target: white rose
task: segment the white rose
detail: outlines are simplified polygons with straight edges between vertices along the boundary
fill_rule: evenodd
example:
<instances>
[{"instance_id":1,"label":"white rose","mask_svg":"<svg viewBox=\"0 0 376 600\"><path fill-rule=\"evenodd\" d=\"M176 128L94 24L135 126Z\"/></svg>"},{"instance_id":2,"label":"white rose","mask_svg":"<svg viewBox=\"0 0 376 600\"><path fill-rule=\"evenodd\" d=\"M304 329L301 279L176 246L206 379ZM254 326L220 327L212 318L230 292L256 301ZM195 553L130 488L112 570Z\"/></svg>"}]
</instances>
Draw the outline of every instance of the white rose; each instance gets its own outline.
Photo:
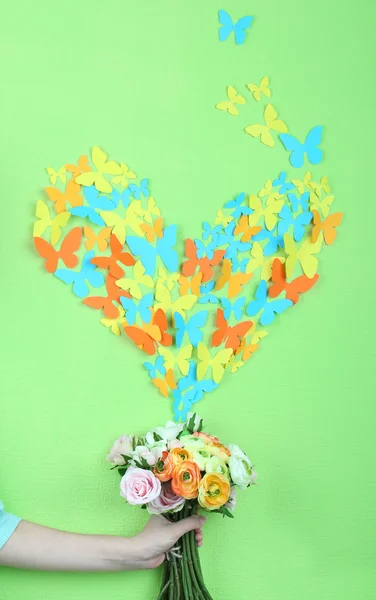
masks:
<instances>
[{"instance_id":1,"label":"white rose","mask_svg":"<svg viewBox=\"0 0 376 600\"><path fill-rule=\"evenodd\" d=\"M109 454L107 456L107 460L112 463L118 465L124 465L125 461L122 455L130 456L133 450L132 445L132 437L130 436L123 435L115 441L111 449Z\"/></svg>"},{"instance_id":2,"label":"white rose","mask_svg":"<svg viewBox=\"0 0 376 600\"><path fill-rule=\"evenodd\" d=\"M193 416L195 417L194 419L193 432L196 432L198 429L201 421L203 421L203 419L198 415L195 413L189 412L188 411L187 416L186 424L187 426Z\"/></svg>"},{"instance_id":3,"label":"white rose","mask_svg":"<svg viewBox=\"0 0 376 600\"><path fill-rule=\"evenodd\" d=\"M230 444L228 448L231 454L229 461L230 473L233 481L240 489L244 489L254 482L255 477L251 461L238 446Z\"/></svg>"},{"instance_id":4,"label":"white rose","mask_svg":"<svg viewBox=\"0 0 376 600\"><path fill-rule=\"evenodd\" d=\"M165 441L170 441L176 439L179 434L184 428L184 424L177 424L173 422L168 421L164 427L158 427L153 430L156 433Z\"/></svg>"}]
</instances>

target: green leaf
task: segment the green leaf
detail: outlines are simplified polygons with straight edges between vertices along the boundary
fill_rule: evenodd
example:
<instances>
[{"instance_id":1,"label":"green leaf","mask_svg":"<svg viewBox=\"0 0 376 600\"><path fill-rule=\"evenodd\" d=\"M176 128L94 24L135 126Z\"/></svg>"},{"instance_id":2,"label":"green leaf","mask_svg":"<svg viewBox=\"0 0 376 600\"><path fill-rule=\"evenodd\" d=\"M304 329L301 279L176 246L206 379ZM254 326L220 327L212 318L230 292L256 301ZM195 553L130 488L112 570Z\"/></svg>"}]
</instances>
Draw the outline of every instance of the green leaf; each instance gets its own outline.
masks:
<instances>
[{"instance_id":1,"label":"green leaf","mask_svg":"<svg viewBox=\"0 0 376 600\"><path fill-rule=\"evenodd\" d=\"M125 461L126 463L131 461L132 459L132 457L130 456L121 454L121 455Z\"/></svg>"},{"instance_id":2,"label":"green leaf","mask_svg":"<svg viewBox=\"0 0 376 600\"><path fill-rule=\"evenodd\" d=\"M161 436L155 432L153 432L153 436L155 441L157 442L163 440L162 436Z\"/></svg>"},{"instance_id":3,"label":"green leaf","mask_svg":"<svg viewBox=\"0 0 376 600\"><path fill-rule=\"evenodd\" d=\"M229 509L224 506L222 506L219 510L220 513L224 515L222 516L226 516L230 518L234 518L233 512L229 510Z\"/></svg>"},{"instance_id":4,"label":"green leaf","mask_svg":"<svg viewBox=\"0 0 376 600\"><path fill-rule=\"evenodd\" d=\"M202 431L203 427L203 419L201 419L199 423L199 425L197 431L200 432Z\"/></svg>"},{"instance_id":5,"label":"green leaf","mask_svg":"<svg viewBox=\"0 0 376 600\"><path fill-rule=\"evenodd\" d=\"M191 435L194 431L194 427L196 414L194 412L190 419L187 425L187 429Z\"/></svg>"},{"instance_id":6,"label":"green leaf","mask_svg":"<svg viewBox=\"0 0 376 600\"><path fill-rule=\"evenodd\" d=\"M124 467L122 467L118 469L118 473L119 473L122 478L126 472L127 469Z\"/></svg>"}]
</instances>

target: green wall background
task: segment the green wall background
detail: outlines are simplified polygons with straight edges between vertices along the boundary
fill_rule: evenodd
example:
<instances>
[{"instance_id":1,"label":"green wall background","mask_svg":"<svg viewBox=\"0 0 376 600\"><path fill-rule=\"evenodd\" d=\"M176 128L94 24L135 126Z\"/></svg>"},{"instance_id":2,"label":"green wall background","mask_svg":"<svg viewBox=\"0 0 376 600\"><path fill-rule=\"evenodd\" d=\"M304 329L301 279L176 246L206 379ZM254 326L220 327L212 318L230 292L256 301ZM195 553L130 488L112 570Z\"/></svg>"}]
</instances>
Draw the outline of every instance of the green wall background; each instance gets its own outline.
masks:
<instances>
[{"instance_id":1,"label":"green wall background","mask_svg":"<svg viewBox=\"0 0 376 600\"><path fill-rule=\"evenodd\" d=\"M375 404L375 353L373 237L375 213L374 193L373 48L375 4L369 0L356 2L277 0L232 3L153 1L112 3L24 1L3 6L0 53L5 61L0 82L2 111L1 180L2 230L1 241L1 355L0 494L9 510L46 525L83 532L131 534L141 529L145 515L119 501L116 476L108 470L104 457L113 439L124 431L140 433L172 416L170 405L151 388L141 365L143 358L97 324L97 315L83 307L63 286L43 272L30 244L34 205L46 180L44 167L72 161L98 143L116 159L124 159L139 175L150 177L153 193L169 223L180 223L181 238L198 233L202 219L209 220L224 201L240 190L257 191L266 179L290 167L282 147L271 151L241 132L261 108L249 101L238 120L213 109L228 84L238 86L270 74L274 102L294 133L302 138L312 125L325 124L325 165L312 170L316 176L329 174L337 198L336 209L346 213L336 244L324 252L321 283L279 321L254 359L197 407L213 432L248 449L260 474L258 487L241 496L234 522L209 517L201 556L207 580L216 600L370 599L375 589ZM115 574L45 574L1 569L0 594L2 600L54 600L153 599L160 575L157 571ZM235 18L250 13L256 17L245 45L217 42L217 8L227 8Z\"/></svg>"}]
</instances>

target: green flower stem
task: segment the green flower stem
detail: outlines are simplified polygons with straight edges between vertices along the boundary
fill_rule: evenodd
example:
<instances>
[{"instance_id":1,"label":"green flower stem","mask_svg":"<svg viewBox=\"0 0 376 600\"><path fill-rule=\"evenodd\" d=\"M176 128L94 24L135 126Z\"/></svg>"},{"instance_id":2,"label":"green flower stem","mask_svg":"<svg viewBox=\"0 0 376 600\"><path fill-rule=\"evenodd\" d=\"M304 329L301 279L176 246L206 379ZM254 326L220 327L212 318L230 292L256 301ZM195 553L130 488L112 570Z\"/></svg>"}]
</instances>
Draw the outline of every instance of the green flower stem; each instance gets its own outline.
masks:
<instances>
[{"instance_id":1,"label":"green flower stem","mask_svg":"<svg viewBox=\"0 0 376 600\"><path fill-rule=\"evenodd\" d=\"M202 595L200 596L205 600L213 600L207 589L203 579L199 557L199 555L194 532L189 532L190 543L190 547L193 566L195 573L196 579L198 583Z\"/></svg>"}]
</instances>

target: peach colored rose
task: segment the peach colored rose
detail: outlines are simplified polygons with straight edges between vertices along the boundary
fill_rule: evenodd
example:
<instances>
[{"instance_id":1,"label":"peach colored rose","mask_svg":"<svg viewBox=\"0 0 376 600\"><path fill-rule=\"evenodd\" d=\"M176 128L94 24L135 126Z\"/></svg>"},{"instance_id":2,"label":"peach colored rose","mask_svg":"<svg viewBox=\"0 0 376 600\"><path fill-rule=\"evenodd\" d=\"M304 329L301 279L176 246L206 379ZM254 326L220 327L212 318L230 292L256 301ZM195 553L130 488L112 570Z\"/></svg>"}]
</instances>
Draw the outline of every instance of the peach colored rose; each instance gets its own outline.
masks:
<instances>
[{"instance_id":1,"label":"peach colored rose","mask_svg":"<svg viewBox=\"0 0 376 600\"><path fill-rule=\"evenodd\" d=\"M227 447L222 444L217 437L207 434L203 432L195 432L192 436L197 437L204 441L205 444L213 449L213 454L218 455L224 454L229 458L231 454Z\"/></svg>"},{"instance_id":2,"label":"peach colored rose","mask_svg":"<svg viewBox=\"0 0 376 600\"><path fill-rule=\"evenodd\" d=\"M207 473L201 480L199 484L198 495L198 500L200 505L207 510L217 510L228 502L230 495L230 483L227 477L219 473Z\"/></svg>"},{"instance_id":3,"label":"peach colored rose","mask_svg":"<svg viewBox=\"0 0 376 600\"><path fill-rule=\"evenodd\" d=\"M153 472L158 479L162 482L166 482L172 479L174 468L174 464L171 457L169 452L164 451L160 459L156 463Z\"/></svg>"},{"instance_id":4,"label":"peach colored rose","mask_svg":"<svg viewBox=\"0 0 376 600\"><path fill-rule=\"evenodd\" d=\"M201 479L201 474L198 465L194 462L187 460L176 465L175 465L173 477L171 481L172 488L175 494L179 495L186 499L196 498L198 493L198 486Z\"/></svg>"}]
</instances>

